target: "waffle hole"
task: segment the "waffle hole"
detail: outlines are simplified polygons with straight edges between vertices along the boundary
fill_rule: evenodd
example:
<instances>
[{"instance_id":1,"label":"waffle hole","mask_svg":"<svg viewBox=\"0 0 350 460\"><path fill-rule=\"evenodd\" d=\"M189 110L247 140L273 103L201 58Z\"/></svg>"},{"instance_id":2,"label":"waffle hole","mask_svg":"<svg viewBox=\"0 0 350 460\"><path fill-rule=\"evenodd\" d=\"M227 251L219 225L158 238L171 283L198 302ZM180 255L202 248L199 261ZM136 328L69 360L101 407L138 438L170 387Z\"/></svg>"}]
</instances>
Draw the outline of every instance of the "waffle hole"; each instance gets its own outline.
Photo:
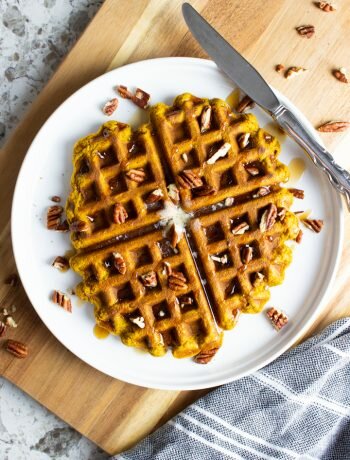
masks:
<instances>
[{"instance_id":1,"label":"waffle hole","mask_svg":"<svg viewBox=\"0 0 350 460\"><path fill-rule=\"evenodd\" d=\"M207 239L208 244L223 240L225 239L225 235L220 223L218 222L214 224L209 226L204 229L205 235Z\"/></svg>"},{"instance_id":2,"label":"waffle hole","mask_svg":"<svg viewBox=\"0 0 350 460\"><path fill-rule=\"evenodd\" d=\"M108 181L109 186L111 193L111 195L115 195L123 192L127 190L127 185L125 179L123 175L119 174Z\"/></svg>"},{"instance_id":3,"label":"waffle hole","mask_svg":"<svg viewBox=\"0 0 350 460\"><path fill-rule=\"evenodd\" d=\"M92 233L94 233L101 230L106 229L109 227L109 220L105 211L103 210L102 210L98 212L92 215L91 215L90 219L92 223Z\"/></svg>"},{"instance_id":4,"label":"waffle hole","mask_svg":"<svg viewBox=\"0 0 350 460\"><path fill-rule=\"evenodd\" d=\"M179 345L179 341L177 332L175 328L172 328L162 332L164 343L167 346L172 347L177 346Z\"/></svg>"},{"instance_id":5,"label":"waffle hole","mask_svg":"<svg viewBox=\"0 0 350 460\"><path fill-rule=\"evenodd\" d=\"M153 260L152 255L148 246L144 246L134 251L131 252L131 257L133 258L134 262L135 268L138 268L152 263Z\"/></svg>"},{"instance_id":6,"label":"waffle hole","mask_svg":"<svg viewBox=\"0 0 350 460\"><path fill-rule=\"evenodd\" d=\"M202 319L198 319L194 321L188 324L191 330L191 333L199 340L203 337L205 330L204 324Z\"/></svg>"},{"instance_id":7,"label":"waffle hole","mask_svg":"<svg viewBox=\"0 0 350 460\"><path fill-rule=\"evenodd\" d=\"M191 139L191 135L189 129L186 124L186 122L179 122L181 123L176 123L173 125L172 140L173 143L178 143Z\"/></svg>"},{"instance_id":8,"label":"waffle hole","mask_svg":"<svg viewBox=\"0 0 350 460\"><path fill-rule=\"evenodd\" d=\"M131 140L127 145L128 152L131 158L132 157L136 157L142 155L143 155L146 153L144 145L140 140L135 138L136 139Z\"/></svg>"},{"instance_id":9,"label":"waffle hole","mask_svg":"<svg viewBox=\"0 0 350 460\"><path fill-rule=\"evenodd\" d=\"M224 145L224 141L219 141L212 144L207 145L206 148L206 160L208 160ZM217 163L222 160L228 157L227 156L227 153L226 156L218 158L215 163Z\"/></svg>"},{"instance_id":10,"label":"waffle hole","mask_svg":"<svg viewBox=\"0 0 350 460\"><path fill-rule=\"evenodd\" d=\"M253 272L249 274L249 279L252 286L256 285L255 284L260 282L266 280L266 272L265 270L261 270L257 272Z\"/></svg>"},{"instance_id":11,"label":"waffle hole","mask_svg":"<svg viewBox=\"0 0 350 460\"><path fill-rule=\"evenodd\" d=\"M98 280L98 275L96 270L94 266L92 265L90 265L85 269L84 274L84 278L86 279L86 283L96 283Z\"/></svg>"},{"instance_id":12,"label":"waffle hole","mask_svg":"<svg viewBox=\"0 0 350 460\"><path fill-rule=\"evenodd\" d=\"M192 292L191 293L183 295L178 297L179 304L181 309L181 312L184 314L188 312L189 311L197 310L198 306Z\"/></svg>"},{"instance_id":13,"label":"waffle hole","mask_svg":"<svg viewBox=\"0 0 350 460\"><path fill-rule=\"evenodd\" d=\"M209 128L202 132L204 133L202 134L217 130L219 130L220 126L220 124L214 111L212 109ZM202 113L197 117L198 126L199 124L199 129L201 130L202 125L201 121Z\"/></svg>"},{"instance_id":14,"label":"waffle hole","mask_svg":"<svg viewBox=\"0 0 350 460\"><path fill-rule=\"evenodd\" d=\"M90 172L90 168L88 163L87 160L83 159L80 162L80 163L77 168L77 170L79 174L86 174Z\"/></svg>"},{"instance_id":15,"label":"waffle hole","mask_svg":"<svg viewBox=\"0 0 350 460\"><path fill-rule=\"evenodd\" d=\"M220 189L223 189L237 185L237 182L232 170L233 169L227 169L221 173L220 182Z\"/></svg>"},{"instance_id":16,"label":"waffle hole","mask_svg":"<svg viewBox=\"0 0 350 460\"><path fill-rule=\"evenodd\" d=\"M135 299L135 296L132 289L131 284L128 282L121 285L113 287L113 289L116 295L117 300L121 302L126 301L131 301Z\"/></svg>"},{"instance_id":17,"label":"waffle hole","mask_svg":"<svg viewBox=\"0 0 350 460\"><path fill-rule=\"evenodd\" d=\"M235 295L240 295L242 294L242 290L241 286L237 277L235 277L224 285L225 300Z\"/></svg>"},{"instance_id":18,"label":"waffle hole","mask_svg":"<svg viewBox=\"0 0 350 460\"><path fill-rule=\"evenodd\" d=\"M164 239L157 242L157 247L158 245L161 255L161 256L163 259L171 257L177 254L178 252L178 250L177 249L172 247L170 240L166 239Z\"/></svg>"},{"instance_id":19,"label":"waffle hole","mask_svg":"<svg viewBox=\"0 0 350 460\"><path fill-rule=\"evenodd\" d=\"M248 163L244 166L247 173L247 176L248 180L252 180L258 177L261 177L266 175L266 173L265 168L264 168L262 163L258 161Z\"/></svg>"},{"instance_id":20,"label":"waffle hole","mask_svg":"<svg viewBox=\"0 0 350 460\"><path fill-rule=\"evenodd\" d=\"M242 262L243 263L247 263L249 262L245 262L245 254L247 250L247 249L251 248L252 250L251 255L252 253L252 257L251 260L257 259L260 257L260 253L259 246L256 240L247 244L241 245L239 249Z\"/></svg>"},{"instance_id":21,"label":"waffle hole","mask_svg":"<svg viewBox=\"0 0 350 460\"><path fill-rule=\"evenodd\" d=\"M134 204L131 200L129 201L123 204L123 205L128 215L128 220L132 219L136 219L137 215L137 212Z\"/></svg>"},{"instance_id":22,"label":"waffle hole","mask_svg":"<svg viewBox=\"0 0 350 460\"><path fill-rule=\"evenodd\" d=\"M114 259L113 255L110 255L110 256L104 259L103 264L104 266L108 271L109 276L113 276L121 274L120 273L115 266Z\"/></svg>"},{"instance_id":23,"label":"waffle hole","mask_svg":"<svg viewBox=\"0 0 350 460\"><path fill-rule=\"evenodd\" d=\"M220 271L228 268L233 266L233 264L231 256L229 252L227 251L223 251L223 252L215 254L213 254L209 256L213 263L214 263L215 269L216 271Z\"/></svg>"},{"instance_id":24,"label":"waffle hole","mask_svg":"<svg viewBox=\"0 0 350 460\"><path fill-rule=\"evenodd\" d=\"M183 153L180 155L180 159L186 167L185 169L191 169L196 168L200 166L200 163L198 155L196 150L194 149L193 149L188 152Z\"/></svg>"},{"instance_id":25,"label":"waffle hole","mask_svg":"<svg viewBox=\"0 0 350 460\"><path fill-rule=\"evenodd\" d=\"M97 155L99 159L100 168L102 169L119 163L116 153L113 147L112 146L107 149L107 150L103 151L99 152L101 151L96 152Z\"/></svg>"},{"instance_id":26,"label":"waffle hole","mask_svg":"<svg viewBox=\"0 0 350 460\"><path fill-rule=\"evenodd\" d=\"M158 278L158 275L156 274L157 281L157 285L153 287L151 286L145 286L140 275L139 280L139 281L144 288L144 291L145 295L149 295L149 294L153 295L158 292L161 292L162 288ZM144 272L147 273L148 273L148 271Z\"/></svg>"},{"instance_id":27,"label":"waffle hole","mask_svg":"<svg viewBox=\"0 0 350 460\"><path fill-rule=\"evenodd\" d=\"M82 194L84 199L85 204L92 203L90 202L98 201L100 197L95 183L93 182L82 190Z\"/></svg>"},{"instance_id":28,"label":"waffle hole","mask_svg":"<svg viewBox=\"0 0 350 460\"><path fill-rule=\"evenodd\" d=\"M161 302L152 306L152 311L154 316L156 320L163 320L171 317L170 312L168 308L168 305L166 301L162 301L164 302Z\"/></svg>"}]
</instances>

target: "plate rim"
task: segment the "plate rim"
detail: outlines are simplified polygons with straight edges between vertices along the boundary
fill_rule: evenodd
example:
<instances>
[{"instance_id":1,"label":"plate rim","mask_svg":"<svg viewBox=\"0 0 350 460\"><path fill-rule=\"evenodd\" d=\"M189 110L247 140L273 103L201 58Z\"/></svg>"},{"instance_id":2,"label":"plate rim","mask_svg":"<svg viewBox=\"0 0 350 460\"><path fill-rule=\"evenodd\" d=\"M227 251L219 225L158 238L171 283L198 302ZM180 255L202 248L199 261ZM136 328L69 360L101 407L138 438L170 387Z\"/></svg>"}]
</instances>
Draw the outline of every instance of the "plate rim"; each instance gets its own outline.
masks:
<instances>
[{"instance_id":1,"label":"plate rim","mask_svg":"<svg viewBox=\"0 0 350 460\"><path fill-rule=\"evenodd\" d=\"M30 302L36 313L49 331L60 343L79 359L93 368L111 377L124 382L142 387L163 390L171 390L180 391L210 388L237 380L253 373L271 363L293 346L310 327L323 310L329 299L336 275L338 271L344 238L344 209L340 195L330 188L337 211L337 221L333 223L338 229L337 234L338 240L337 251L334 261L334 267L320 301L308 319L290 339L267 358L256 365L231 377L219 378L210 383L198 384L189 384L179 385L147 383L144 378L141 384L136 379L112 375L103 368L89 359L83 358L77 354L48 326L32 300L26 278L23 274L22 258L17 245L16 241L20 220L18 223L20 204L20 197L22 177L25 173L27 165L30 160L31 152L35 147L35 143L41 132L45 130L46 126L59 110L88 85L99 79L103 79L108 74L116 72L122 68L149 65L155 65L159 62L163 63L168 62L179 64L187 64L204 65L221 73L226 79L230 80L216 65L213 61L207 59L188 57L163 57L159 58L148 59L125 65L109 71L88 82L73 93L59 105L45 121L34 137L26 153L18 174L12 200L11 215L11 238L15 262L23 287ZM308 131L319 140L319 136L305 116L292 102L278 91L272 88L276 94L305 124Z\"/></svg>"}]
</instances>

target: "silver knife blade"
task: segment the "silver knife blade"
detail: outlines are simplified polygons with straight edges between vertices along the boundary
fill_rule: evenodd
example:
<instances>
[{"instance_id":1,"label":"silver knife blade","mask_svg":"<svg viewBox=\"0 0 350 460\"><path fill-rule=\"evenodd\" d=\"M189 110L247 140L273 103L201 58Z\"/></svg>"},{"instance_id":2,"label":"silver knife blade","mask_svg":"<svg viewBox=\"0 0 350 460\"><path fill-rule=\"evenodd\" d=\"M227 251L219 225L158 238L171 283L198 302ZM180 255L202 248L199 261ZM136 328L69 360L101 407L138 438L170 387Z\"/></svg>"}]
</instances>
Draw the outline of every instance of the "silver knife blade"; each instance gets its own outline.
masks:
<instances>
[{"instance_id":1,"label":"silver knife blade","mask_svg":"<svg viewBox=\"0 0 350 460\"><path fill-rule=\"evenodd\" d=\"M200 44L222 71L226 74L247 94L260 106L271 113L273 113L282 105L261 75L257 71L253 66L252 66L188 3L184 3L182 6L183 15L189 29Z\"/></svg>"}]
</instances>

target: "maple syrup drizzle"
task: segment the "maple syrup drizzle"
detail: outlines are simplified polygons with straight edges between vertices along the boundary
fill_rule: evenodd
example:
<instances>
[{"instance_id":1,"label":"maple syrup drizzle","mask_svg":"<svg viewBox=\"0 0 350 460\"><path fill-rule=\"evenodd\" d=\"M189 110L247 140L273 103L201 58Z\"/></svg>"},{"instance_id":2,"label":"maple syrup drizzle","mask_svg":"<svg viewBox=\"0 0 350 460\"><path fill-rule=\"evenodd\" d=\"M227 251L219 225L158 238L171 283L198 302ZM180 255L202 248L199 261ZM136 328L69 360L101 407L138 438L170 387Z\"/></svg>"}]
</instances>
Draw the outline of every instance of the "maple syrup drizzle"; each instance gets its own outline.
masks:
<instances>
[{"instance_id":1,"label":"maple syrup drizzle","mask_svg":"<svg viewBox=\"0 0 350 460\"><path fill-rule=\"evenodd\" d=\"M96 338L101 339L99 340L107 338L109 335L110 334L109 331L103 328L96 324L93 329L93 332Z\"/></svg>"},{"instance_id":2,"label":"maple syrup drizzle","mask_svg":"<svg viewBox=\"0 0 350 460\"><path fill-rule=\"evenodd\" d=\"M229 105L231 108L235 110L239 102L240 98L240 89L238 88L236 88L227 96L225 100Z\"/></svg>"},{"instance_id":3,"label":"maple syrup drizzle","mask_svg":"<svg viewBox=\"0 0 350 460\"><path fill-rule=\"evenodd\" d=\"M284 142L287 136L285 132L282 129L276 122L272 121L269 122L262 128L277 138L281 145Z\"/></svg>"},{"instance_id":4,"label":"maple syrup drizzle","mask_svg":"<svg viewBox=\"0 0 350 460\"><path fill-rule=\"evenodd\" d=\"M298 157L293 159L292 159L288 166L290 173L290 177L288 182L288 186L299 181L305 172L306 166L305 160L302 158Z\"/></svg>"}]
</instances>

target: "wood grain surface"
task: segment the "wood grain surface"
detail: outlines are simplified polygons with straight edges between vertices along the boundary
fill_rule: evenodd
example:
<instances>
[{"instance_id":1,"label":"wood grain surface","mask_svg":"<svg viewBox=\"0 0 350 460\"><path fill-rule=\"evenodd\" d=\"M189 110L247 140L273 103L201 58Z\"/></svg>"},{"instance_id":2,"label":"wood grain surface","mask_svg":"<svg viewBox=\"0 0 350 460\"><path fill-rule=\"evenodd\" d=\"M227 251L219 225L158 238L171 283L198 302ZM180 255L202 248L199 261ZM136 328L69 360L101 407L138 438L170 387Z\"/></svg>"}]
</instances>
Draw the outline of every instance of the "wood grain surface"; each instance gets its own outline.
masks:
<instances>
[{"instance_id":1,"label":"wood grain surface","mask_svg":"<svg viewBox=\"0 0 350 460\"><path fill-rule=\"evenodd\" d=\"M346 65L350 68L348 45L350 41L350 9L345 7L346 1L339 2L338 9L335 13L324 13L308 0L230 0L193 0L192 4L241 52L258 68L267 80L292 100L315 125L333 119L350 119L349 86L336 81L332 75L332 69ZM0 290L1 306L16 304L19 327L11 332L11 337L29 344L30 356L24 360L17 360L0 348L0 373L110 453L120 452L133 444L206 391L182 392L149 390L112 379L86 365L67 350L53 337L39 319L21 287L14 288L1 283ZM108 70L130 62L162 56L186 56L207 57L187 30L181 15L181 0L107 0L78 42L41 93L0 153L1 212L0 217L0 281L15 270L10 238L10 209L15 182L22 160L37 131L54 109L79 87ZM350 314L350 291L347 287L350 280L350 242L347 238L331 301L309 332L311 334L337 318ZM310 70L289 82L274 71L274 66L279 63L304 66ZM296 35L295 27L313 23L317 33L309 40ZM323 135L326 146L333 150L342 135ZM347 214L345 232L350 235L350 222Z\"/></svg>"}]
</instances>

